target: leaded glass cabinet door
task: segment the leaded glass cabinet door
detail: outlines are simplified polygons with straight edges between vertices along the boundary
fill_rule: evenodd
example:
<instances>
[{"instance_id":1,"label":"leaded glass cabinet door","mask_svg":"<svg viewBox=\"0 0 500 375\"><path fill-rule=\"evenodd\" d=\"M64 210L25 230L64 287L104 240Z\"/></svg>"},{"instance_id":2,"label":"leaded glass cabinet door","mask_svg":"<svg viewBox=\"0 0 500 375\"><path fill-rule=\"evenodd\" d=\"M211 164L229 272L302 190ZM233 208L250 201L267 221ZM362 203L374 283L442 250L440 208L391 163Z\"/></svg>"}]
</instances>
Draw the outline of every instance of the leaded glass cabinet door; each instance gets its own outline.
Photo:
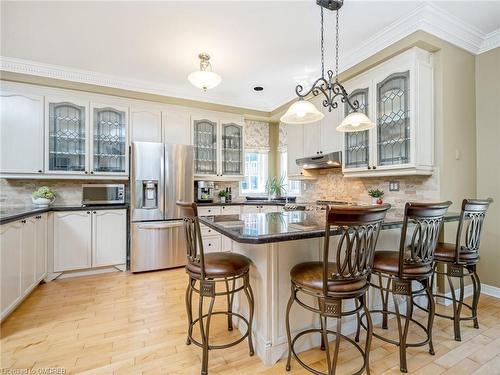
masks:
<instances>
[{"instance_id":1,"label":"leaded glass cabinet door","mask_svg":"<svg viewBox=\"0 0 500 375\"><path fill-rule=\"evenodd\" d=\"M221 128L222 144L221 143L222 151L222 175L243 175L243 126L233 123L223 123Z\"/></svg>"},{"instance_id":2,"label":"leaded glass cabinet door","mask_svg":"<svg viewBox=\"0 0 500 375\"><path fill-rule=\"evenodd\" d=\"M92 119L91 170L91 174L121 175L128 173L128 155L127 138L128 120L127 113L128 109L114 106L109 106L91 105Z\"/></svg>"},{"instance_id":3,"label":"leaded glass cabinet door","mask_svg":"<svg viewBox=\"0 0 500 375\"><path fill-rule=\"evenodd\" d=\"M369 130L353 132L345 133L345 155L344 168L348 169L357 168L367 168L369 165L369 155L370 151L369 144L370 137ZM349 99L353 104L356 100L359 104L359 108L357 111L369 116L368 107L369 90L368 88L358 89L352 92ZM344 111L345 116L346 116L355 111L345 102Z\"/></svg>"},{"instance_id":4,"label":"leaded glass cabinet door","mask_svg":"<svg viewBox=\"0 0 500 375\"><path fill-rule=\"evenodd\" d=\"M48 172L55 173L88 174L87 149L87 135L88 131L87 108L87 103L82 101L58 101L47 98L46 104L47 118L47 136L46 146L47 153L46 164Z\"/></svg>"},{"instance_id":5,"label":"leaded glass cabinet door","mask_svg":"<svg viewBox=\"0 0 500 375\"><path fill-rule=\"evenodd\" d=\"M194 161L195 174L210 175L217 175L218 173L217 166L218 168L217 147L217 122L206 119L193 120Z\"/></svg>"},{"instance_id":6,"label":"leaded glass cabinet door","mask_svg":"<svg viewBox=\"0 0 500 375\"><path fill-rule=\"evenodd\" d=\"M411 139L409 97L409 71L402 73L396 73L392 74L382 81L377 84L377 128L376 132L377 162L378 166L390 166L405 165L410 163L410 145Z\"/></svg>"}]
</instances>

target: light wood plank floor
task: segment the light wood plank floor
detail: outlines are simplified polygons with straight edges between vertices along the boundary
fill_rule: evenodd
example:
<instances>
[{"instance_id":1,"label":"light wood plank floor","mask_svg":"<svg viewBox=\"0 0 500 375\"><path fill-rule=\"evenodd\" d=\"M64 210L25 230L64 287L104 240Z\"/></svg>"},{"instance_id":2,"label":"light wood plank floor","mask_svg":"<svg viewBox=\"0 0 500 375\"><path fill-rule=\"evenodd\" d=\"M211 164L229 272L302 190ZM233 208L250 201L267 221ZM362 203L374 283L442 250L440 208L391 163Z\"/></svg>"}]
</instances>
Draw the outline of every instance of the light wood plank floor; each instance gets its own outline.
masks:
<instances>
[{"instance_id":1,"label":"light wood plank floor","mask_svg":"<svg viewBox=\"0 0 500 375\"><path fill-rule=\"evenodd\" d=\"M183 269L140 274L116 273L62 280L40 285L34 292L1 326L1 369L62 367L69 373L112 374L199 374L201 350L193 345L185 346L186 320L184 302L184 295L187 278ZM435 356L429 356L426 347L409 349L408 360L409 372L415 374L500 374L500 300L482 295L480 302L480 329L473 329L471 323L463 323L462 343L453 341L452 321L436 318L434 328ZM210 351L209 370L210 374L285 374L283 360L271 367L264 367L257 357L248 357L248 343L244 342L228 350ZM400 374L397 348L374 339L371 352L371 374ZM338 374L352 373L361 363L357 351L347 346L341 348ZM238 334L227 332L224 317L214 317L211 335L216 343ZM314 349L303 354L303 359L318 369L324 368L324 352ZM292 374L307 374L298 364L292 362ZM396 335L393 321L388 334Z\"/></svg>"}]
</instances>

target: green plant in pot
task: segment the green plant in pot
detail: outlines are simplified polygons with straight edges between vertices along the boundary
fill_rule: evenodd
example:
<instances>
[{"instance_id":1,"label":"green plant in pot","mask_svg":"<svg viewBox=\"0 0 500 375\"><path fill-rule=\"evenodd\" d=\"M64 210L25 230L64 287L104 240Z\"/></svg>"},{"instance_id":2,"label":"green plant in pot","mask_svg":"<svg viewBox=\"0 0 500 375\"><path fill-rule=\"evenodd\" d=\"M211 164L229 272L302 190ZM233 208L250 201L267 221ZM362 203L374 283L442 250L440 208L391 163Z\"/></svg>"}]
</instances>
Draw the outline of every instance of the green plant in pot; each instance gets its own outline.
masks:
<instances>
[{"instance_id":1,"label":"green plant in pot","mask_svg":"<svg viewBox=\"0 0 500 375\"><path fill-rule=\"evenodd\" d=\"M222 191L219 191L218 195L220 199L221 204L222 203L226 203L226 200L229 194L229 193L224 190L220 190Z\"/></svg>"},{"instance_id":2,"label":"green plant in pot","mask_svg":"<svg viewBox=\"0 0 500 375\"><path fill-rule=\"evenodd\" d=\"M270 200L275 199L282 197L285 193L286 187L284 182L285 180L285 176L283 175L279 177L271 177L267 180L265 188L268 195L268 199Z\"/></svg>"},{"instance_id":3,"label":"green plant in pot","mask_svg":"<svg viewBox=\"0 0 500 375\"><path fill-rule=\"evenodd\" d=\"M53 190L46 186L42 186L34 192L33 191L32 198L32 203L38 206L45 207L53 203L55 199L56 194Z\"/></svg>"},{"instance_id":4,"label":"green plant in pot","mask_svg":"<svg viewBox=\"0 0 500 375\"><path fill-rule=\"evenodd\" d=\"M383 200L384 192L383 190L375 189L370 189L369 191L368 189L368 194L372 199L372 204L383 204Z\"/></svg>"}]
</instances>

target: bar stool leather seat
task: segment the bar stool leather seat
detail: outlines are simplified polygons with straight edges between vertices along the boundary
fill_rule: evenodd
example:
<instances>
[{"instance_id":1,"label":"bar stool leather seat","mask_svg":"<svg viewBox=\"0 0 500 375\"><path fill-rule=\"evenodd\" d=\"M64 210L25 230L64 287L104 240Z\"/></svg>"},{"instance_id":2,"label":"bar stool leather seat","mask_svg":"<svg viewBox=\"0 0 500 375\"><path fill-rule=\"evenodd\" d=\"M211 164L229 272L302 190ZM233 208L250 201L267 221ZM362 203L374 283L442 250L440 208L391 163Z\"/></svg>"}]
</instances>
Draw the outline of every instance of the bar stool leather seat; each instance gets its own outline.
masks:
<instances>
[{"instance_id":1,"label":"bar stool leather seat","mask_svg":"<svg viewBox=\"0 0 500 375\"><path fill-rule=\"evenodd\" d=\"M216 253L208 253L204 255L206 277L210 278L227 277L231 277L241 275L249 271L250 261L247 257L239 254L228 252L218 252ZM189 262L186 267L188 271L194 274L201 274L201 268L199 264Z\"/></svg>"},{"instance_id":2,"label":"bar stool leather seat","mask_svg":"<svg viewBox=\"0 0 500 375\"><path fill-rule=\"evenodd\" d=\"M435 251L435 259L439 261L446 262L454 262L456 259L456 243L438 243L437 247ZM460 252L459 256L459 260L464 262L471 263L476 263L479 261L479 257L478 252Z\"/></svg>"},{"instance_id":3,"label":"bar stool leather seat","mask_svg":"<svg viewBox=\"0 0 500 375\"><path fill-rule=\"evenodd\" d=\"M290 272L291 280L296 284L304 288L314 291L322 292L323 288L323 262L304 262L294 266ZM352 292L366 288L367 288L368 284L365 278L357 280L348 280L344 281L340 280L337 281L329 280L327 286L329 292L336 293ZM328 264L328 270L329 274L335 273L337 271L337 267L336 263L330 262Z\"/></svg>"},{"instance_id":4,"label":"bar stool leather seat","mask_svg":"<svg viewBox=\"0 0 500 375\"><path fill-rule=\"evenodd\" d=\"M393 275L397 275L399 270L399 251L389 251L383 250L381 251L377 250L374 255L374 259L373 266L372 270L374 271L392 274ZM409 264L405 264L403 268L404 268L403 275L413 276L424 275L422 276L428 275L433 273L432 264L414 264L416 265ZM409 259L409 251L407 256L404 257Z\"/></svg>"}]
</instances>

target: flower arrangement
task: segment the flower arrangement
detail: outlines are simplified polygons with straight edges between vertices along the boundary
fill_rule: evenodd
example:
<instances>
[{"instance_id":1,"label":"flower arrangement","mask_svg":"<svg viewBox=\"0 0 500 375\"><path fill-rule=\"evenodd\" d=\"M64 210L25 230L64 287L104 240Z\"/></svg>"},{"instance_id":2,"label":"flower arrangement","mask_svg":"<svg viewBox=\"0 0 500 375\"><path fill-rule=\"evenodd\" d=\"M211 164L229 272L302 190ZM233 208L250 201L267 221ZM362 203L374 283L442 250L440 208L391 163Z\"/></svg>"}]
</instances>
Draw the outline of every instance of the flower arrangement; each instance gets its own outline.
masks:
<instances>
[{"instance_id":1,"label":"flower arrangement","mask_svg":"<svg viewBox=\"0 0 500 375\"><path fill-rule=\"evenodd\" d=\"M52 203L55 199L56 194L53 190L46 186L42 186L34 192L32 194L32 202L37 205L42 206L47 206Z\"/></svg>"},{"instance_id":2,"label":"flower arrangement","mask_svg":"<svg viewBox=\"0 0 500 375\"><path fill-rule=\"evenodd\" d=\"M370 189L369 191L368 189L368 194L371 198L372 196L372 204L383 204L383 201L384 191L379 189Z\"/></svg>"}]
</instances>

